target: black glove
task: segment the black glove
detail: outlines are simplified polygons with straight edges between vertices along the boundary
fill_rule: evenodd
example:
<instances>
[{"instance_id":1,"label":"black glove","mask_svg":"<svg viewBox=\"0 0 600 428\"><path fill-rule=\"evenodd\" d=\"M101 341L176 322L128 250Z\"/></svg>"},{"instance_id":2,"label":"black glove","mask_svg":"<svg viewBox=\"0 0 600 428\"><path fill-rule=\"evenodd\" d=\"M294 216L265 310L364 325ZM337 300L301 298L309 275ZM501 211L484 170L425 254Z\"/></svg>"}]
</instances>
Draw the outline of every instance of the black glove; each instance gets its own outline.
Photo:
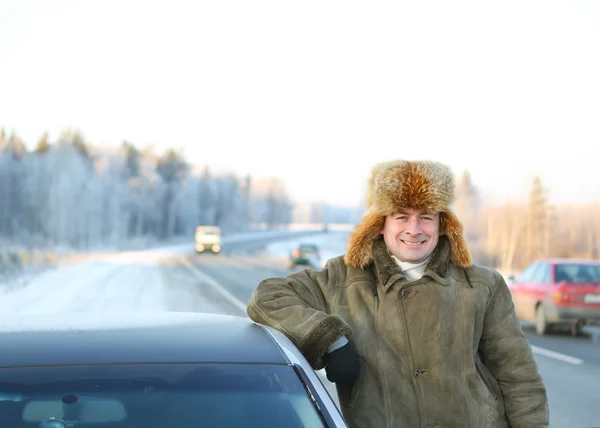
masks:
<instances>
[{"instance_id":1,"label":"black glove","mask_svg":"<svg viewBox=\"0 0 600 428\"><path fill-rule=\"evenodd\" d=\"M326 365L325 369L328 381L345 385L351 386L355 383L359 376L361 371L361 363L358 355L352 343L348 342L347 344L325 355L325 359Z\"/></svg>"}]
</instances>

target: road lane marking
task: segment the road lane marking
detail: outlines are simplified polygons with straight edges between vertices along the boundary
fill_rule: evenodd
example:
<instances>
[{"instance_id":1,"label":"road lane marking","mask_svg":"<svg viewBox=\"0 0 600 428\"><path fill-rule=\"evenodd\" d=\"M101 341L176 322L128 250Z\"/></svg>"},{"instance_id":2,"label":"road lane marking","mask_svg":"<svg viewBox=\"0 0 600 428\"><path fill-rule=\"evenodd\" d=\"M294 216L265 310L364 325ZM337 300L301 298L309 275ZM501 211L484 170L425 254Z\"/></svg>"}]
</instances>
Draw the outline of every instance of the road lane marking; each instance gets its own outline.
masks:
<instances>
[{"instance_id":1,"label":"road lane marking","mask_svg":"<svg viewBox=\"0 0 600 428\"><path fill-rule=\"evenodd\" d=\"M532 345L532 349L535 354L541 355L550 358L565 362L576 365L581 365L585 362L581 359L563 354L543 348Z\"/></svg>"},{"instance_id":2,"label":"road lane marking","mask_svg":"<svg viewBox=\"0 0 600 428\"><path fill-rule=\"evenodd\" d=\"M185 259L182 259L182 264L195 276L204 283L208 285L236 308L243 312L244 315L247 316L247 305L245 304L239 299L232 294L220 284L213 278L205 273L201 271L196 267L189 261Z\"/></svg>"}]
</instances>

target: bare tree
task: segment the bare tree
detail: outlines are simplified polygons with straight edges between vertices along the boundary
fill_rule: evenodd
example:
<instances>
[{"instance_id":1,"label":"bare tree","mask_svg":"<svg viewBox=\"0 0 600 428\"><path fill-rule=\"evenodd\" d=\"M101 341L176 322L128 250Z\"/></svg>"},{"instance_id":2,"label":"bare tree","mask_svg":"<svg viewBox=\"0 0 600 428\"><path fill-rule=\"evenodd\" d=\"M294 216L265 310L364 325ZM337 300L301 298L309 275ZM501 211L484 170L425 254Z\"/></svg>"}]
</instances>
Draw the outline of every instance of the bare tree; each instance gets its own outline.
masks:
<instances>
[{"instance_id":1,"label":"bare tree","mask_svg":"<svg viewBox=\"0 0 600 428\"><path fill-rule=\"evenodd\" d=\"M540 177L535 177L530 194L528 206L526 231L525 240L525 246L527 253L528 260L531 262L538 258L547 256L544 250L548 229L548 215L545 191L542 185Z\"/></svg>"},{"instance_id":2,"label":"bare tree","mask_svg":"<svg viewBox=\"0 0 600 428\"><path fill-rule=\"evenodd\" d=\"M464 233L468 242L475 243L478 241L479 232L481 228L480 218L480 202L477 188L474 185L469 171L465 170L457 182L456 189L456 197L454 205L454 211L461 220L464 226Z\"/></svg>"}]
</instances>

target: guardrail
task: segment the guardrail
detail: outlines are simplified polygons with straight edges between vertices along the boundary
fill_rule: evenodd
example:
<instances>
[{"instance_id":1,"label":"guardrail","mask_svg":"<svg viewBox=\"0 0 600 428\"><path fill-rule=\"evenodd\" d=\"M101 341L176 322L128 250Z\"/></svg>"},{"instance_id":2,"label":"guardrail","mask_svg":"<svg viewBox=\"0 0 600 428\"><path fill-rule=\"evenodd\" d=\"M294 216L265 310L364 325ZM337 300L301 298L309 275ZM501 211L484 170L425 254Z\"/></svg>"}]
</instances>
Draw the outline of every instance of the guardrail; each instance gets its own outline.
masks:
<instances>
[{"instance_id":1,"label":"guardrail","mask_svg":"<svg viewBox=\"0 0 600 428\"><path fill-rule=\"evenodd\" d=\"M280 239L284 239L316 234L325 233L321 230L282 230L280 231L272 231L256 232L240 234L236 234L228 236L223 236L222 239L223 244L229 244L253 241L277 238Z\"/></svg>"},{"instance_id":2,"label":"guardrail","mask_svg":"<svg viewBox=\"0 0 600 428\"><path fill-rule=\"evenodd\" d=\"M353 230L356 225L349 223L292 223L287 225L283 226L279 230L283 231L316 230L314 231L323 230L326 228L331 231L349 231ZM257 224L253 226L257 231L262 230L268 231L271 230L266 224Z\"/></svg>"}]
</instances>

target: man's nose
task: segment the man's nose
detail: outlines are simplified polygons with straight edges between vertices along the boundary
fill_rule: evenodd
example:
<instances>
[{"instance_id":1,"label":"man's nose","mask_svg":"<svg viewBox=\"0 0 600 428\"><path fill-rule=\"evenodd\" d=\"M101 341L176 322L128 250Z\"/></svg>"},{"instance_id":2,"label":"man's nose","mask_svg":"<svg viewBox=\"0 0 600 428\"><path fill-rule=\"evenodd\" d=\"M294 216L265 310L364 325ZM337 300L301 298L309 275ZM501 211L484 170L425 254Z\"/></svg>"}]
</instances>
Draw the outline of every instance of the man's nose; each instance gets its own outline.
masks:
<instances>
[{"instance_id":1,"label":"man's nose","mask_svg":"<svg viewBox=\"0 0 600 428\"><path fill-rule=\"evenodd\" d=\"M417 235L421 233L422 232L420 222L418 218L411 218L407 226L406 232L412 235Z\"/></svg>"}]
</instances>

